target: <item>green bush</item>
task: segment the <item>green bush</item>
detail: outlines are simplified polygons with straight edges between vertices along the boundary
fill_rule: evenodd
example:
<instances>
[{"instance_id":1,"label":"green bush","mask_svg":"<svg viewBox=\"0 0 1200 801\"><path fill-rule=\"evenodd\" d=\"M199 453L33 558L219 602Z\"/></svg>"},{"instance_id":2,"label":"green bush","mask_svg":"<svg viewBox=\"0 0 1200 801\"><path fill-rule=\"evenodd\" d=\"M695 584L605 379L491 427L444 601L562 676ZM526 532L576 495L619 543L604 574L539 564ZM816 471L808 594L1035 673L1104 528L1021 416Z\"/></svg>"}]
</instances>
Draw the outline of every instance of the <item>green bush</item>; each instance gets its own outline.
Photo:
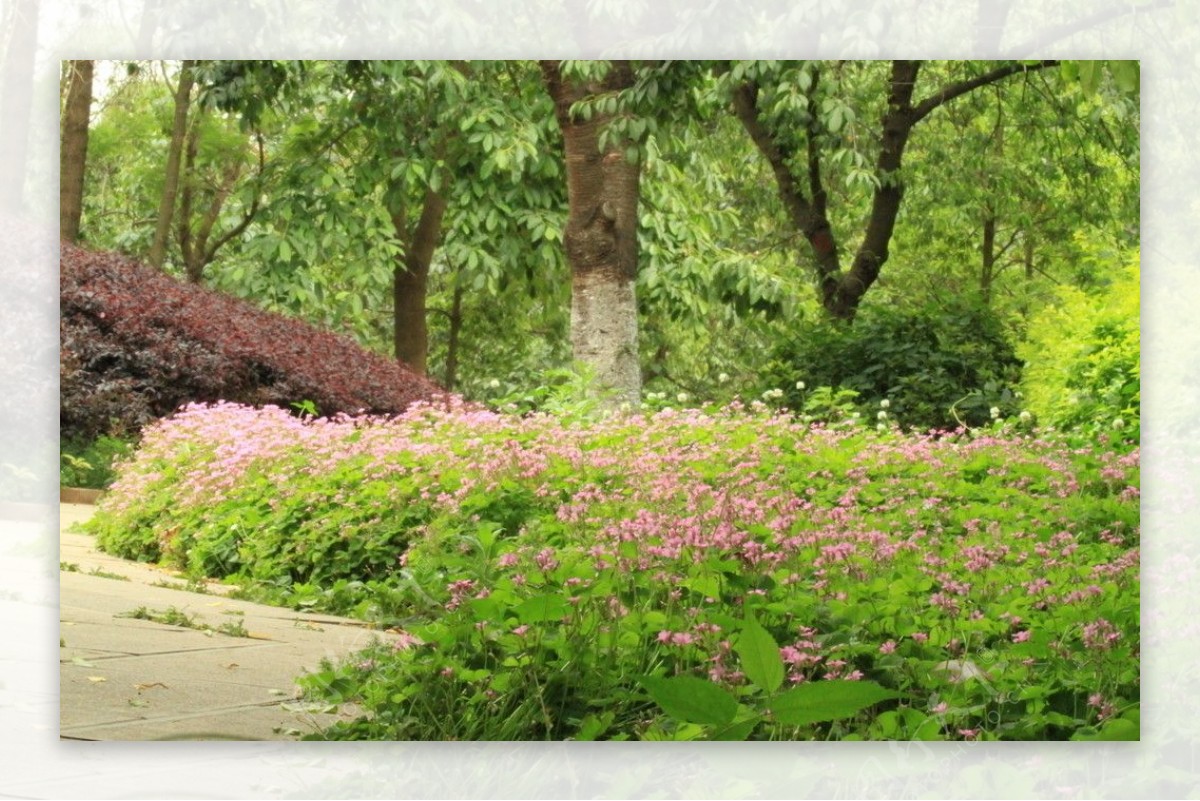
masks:
<instances>
[{"instance_id":1,"label":"green bush","mask_svg":"<svg viewBox=\"0 0 1200 801\"><path fill-rule=\"evenodd\" d=\"M115 478L116 465L120 460L129 456L133 450L133 441L104 435L91 442L69 441L63 442L60 447L60 486L96 489L106 489Z\"/></svg>"},{"instance_id":2,"label":"green bush","mask_svg":"<svg viewBox=\"0 0 1200 801\"><path fill-rule=\"evenodd\" d=\"M787 343L777 349L764 375L763 391L783 390L783 404L800 411L810 402L810 388L825 387L856 392L861 413L872 417L886 399L888 417L904 426L923 430L985 425L991 420L994 406L1004 418L1019 410L1013 390L1019 379L1021 365L997 318L987 308L959 303L949 308L929 307L913 311L878 307L864 307L852 325L841 325L822 320L804 322L795 329Z\"/></svg>"},{"instance_id":3,"label":"green bush","mask_svg":"<svg viewBox=\"0 0 1200 801\"><path fill-rule=\"evenodd\" d=\"M1109 432L1121 440L1137 443L1140 430L1140 343L1139 316L1140 282L1139 258L1136 252L1126 256L1125 265L1115 280L1098 290L1089 293L1070 286L1059 287L1057 302L1045 308L1031 322L1029 339L1019 350L1028 364L1022 384L1027 409L1036 415L1040 424L1089 432Z\"/></svg>"}]
</instances>

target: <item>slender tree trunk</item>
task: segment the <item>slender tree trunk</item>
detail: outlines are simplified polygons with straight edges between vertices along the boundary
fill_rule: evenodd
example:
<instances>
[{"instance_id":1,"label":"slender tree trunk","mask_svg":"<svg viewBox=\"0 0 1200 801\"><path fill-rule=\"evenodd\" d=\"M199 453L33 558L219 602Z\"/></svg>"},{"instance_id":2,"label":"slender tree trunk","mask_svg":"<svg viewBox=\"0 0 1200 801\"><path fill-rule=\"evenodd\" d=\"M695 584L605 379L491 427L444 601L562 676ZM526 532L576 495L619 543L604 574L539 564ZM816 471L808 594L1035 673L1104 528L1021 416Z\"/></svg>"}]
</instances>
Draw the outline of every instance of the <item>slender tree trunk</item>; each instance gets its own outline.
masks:
<instances>
[{"instance_id":1,"label":"slender tree trunk","mask_svg":"<svg viewBox=\"0 0 1200 801\"><path fill-rule=\"evenodd\" d=\"M78 240L80 232L88 139L88 127L92 97L93 70L94 62L90 60L70 61L69 87L62 122L60 156L60 238L75 244Z\"/></svg>"},{"instance_id":2,"label":"slender tree trunk","mask_svg":"<svg viewBox=\"0 0 1200 801\"><path fill-rule=\"evenodd\" d=\"M583 84L564 79L558 62L542 61L541 66L563 136L569 208L563 243L572 275L571 334L574 358L592 369L599 389L613 407L623 403L640 404L641 378L639 368L637 306L634 286L637 272L637 212L639 197L640 163L630 163L619 145L610 145L603 152L599 145L600 134L612 117L596 113L588 120L572 119L569 110L574 103L598 94L618 91L632 84L632 69L628 63L615 62L602 82Z\"/></svg>"},{"instance_id":3,"label":"slender tree trunk","mask_svg":"<svg viewBox=\"0 0 1200 801\"><path fill-rule=\"evenodd\" d=\"M979 286L982 300L985 305L990 305L992 285L994 277L996 254L995 244L996 220L994 213L989 211L983 222L983 238L981 248L981 269Z\"/></svg>"},{"instance_id":4,"label":"slender tree trunk","mask_svg":"<svg viewBox=\"0 0 1200 801\"><path fill-rule=\"evenodd\" d=\"M445 389L452 391L456 385L457 379L458 355L459 343L463 318L462 311L462 302L464 291L460 278L456 276L455 285L453 291L451 308L449 316L449 325L446 364L443 382Z\"/></svg>"},{"instance_id":5,"label":"slender tree trunk","mask_svg":"<svg viewBox=\"0 0 1200 801\"><path fill-rule=\"evenodd\" d=\"M835 291L824 298L825 308L837 320L852 321L862 298L878 277L880 270L889 257L889 246L904 193L900 170L904 151L913 126L919 119L911 103L920 64L915 61L897 61L893 63L888 100L888 110L883 119L881 147L876 163L876 173L882 183L875 191L865 232L850 269L837 283Z\"/></svg>"},{"instance_id":6,"label":"slender tree trunk","mask_svg":"<svg viewBox=\"0 0 1200 801\"><path fill-rule=\"evenodd\" d=\"M1024 235L1022 261L1024 269L1025 287L1024 296L1021 303L1021 316L1027 319L1030 312L1030 305L1029 301L1035 270L1035 264L1034 259L1035 251L1033 238L1027 230Z\"/></svg>"},{"instance_id":7,"label":"slender tree trunk","mask_svg":"<svg viewBox=\"0 0 1200 801\"><path fill-rule=\"evenodd\" d=\"M236 160L230 162L226 167L220 184L215 188L207 208L197 219L194 213L195 190L198 179L196 164L202 120L196 116L187 135L183 170L180 177L179 202L176 227L177 237L188 283L201 284L206 267L213 262L218 250L245 231L257 213L259 206L259 186L255 187L254 197L249 207L245 209L238 224L213 240L213 231L226 202L242 175L242 165ZM266 165L261 134L259 138L259 171L257 180L261 180Z\"/></svg>"},{"instance_id":8,"label":"slender tree trunk","mask_svg":"<svg viewBox=\"0 0 1200 801\"><path fill-rule=\"evenodd\" d=\"M409 231L406 211L401 205L391 211L394 228L406 246L394 269L393 294L394 316L394 345L396 358L421 375L427 374L428 338L426 316L427 281L432 257L440 238L441 224L447 205L444 196L427 190L420 217L414 230Z\"/></svg>"},{"instance_id":9,"label":"slender tree trunk","mask_svg":"<svg viewBox=\"0 0 1200 801\"><path fill-rule=\"evenodd\" d=\"M159 207L156 227L148 258L149 264L160 269L165 259L166 249L175 207L181 169L181 162L187 130L187 119L190 106L194 61L185 60L182 65L175 94L173 127L168 152L163 191Z\"/></svg>"}]
</instances>

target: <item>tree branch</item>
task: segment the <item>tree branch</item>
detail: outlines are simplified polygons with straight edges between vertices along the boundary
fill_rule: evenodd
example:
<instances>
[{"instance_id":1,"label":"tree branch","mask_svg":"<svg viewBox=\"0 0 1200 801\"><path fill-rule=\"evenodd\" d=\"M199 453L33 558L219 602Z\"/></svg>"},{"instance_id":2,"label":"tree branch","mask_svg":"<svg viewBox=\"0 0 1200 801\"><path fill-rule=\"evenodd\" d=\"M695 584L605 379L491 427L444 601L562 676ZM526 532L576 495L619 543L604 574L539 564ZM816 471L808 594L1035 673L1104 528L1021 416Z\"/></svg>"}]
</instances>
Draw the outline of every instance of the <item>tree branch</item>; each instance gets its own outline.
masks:
<instances>
[{"instance_id":1,"label":"tree branch","mask_svg":"<svg viewBox=\"0 0 1200 801\"><path fill-rule=\"evenodd\" d=\"M810 192L815 213L820 219L825 219L827 212L827 194L824 188L821 176L820 151L817 142L817 123L815 115L811 115L807 135L808 168ZM810 108L816 95L820 77L820 72L818 68L814 68L812 81L807 96Z\"/></svg>"},{"instance_id":2,"label":"tree branch","mask_svg":"<svg viewBox=\"0 0 1200 801\"><path fill-rule=\"evenodd\" d=\"M813 209L798 185L788 166L793 154L775 138L759 118L757 105L758 85L752 82L745 82L734 89L733 104L735 113L756 146L766 159L775 176L779 194L794 225L809 235L813 227Z\"/></svg>"},{"instance_id":3,"label":"tree branch","mask_svg":"<svg viewBox=\"0 0 1200 801\"><path fill-rule=\"evenodd\" d=\"M1046 60L1033 64L1027 64L1016 62L997 68L974 78L945 86L912 108L912 120L914 124L922 119L938 107L955 98L982 86L994 83L1014 74L1038 70L1060 65L1059 60Z\"/></svg>"},{"instance_id":4,"label":"tree branch","mask_svg":"<svg viewBox=\"0 0 1200 801\"><path fill-rule=\"evenodd\" d=\"M250 208L245 212L239 224L221 236L217 240L207 252L207 260L211 261L215 256L216 252L228 242L243 233L253 220L259 210L260 200L260 193L257 186ZM259 166L256 182L261 182L265 171L265 157L263 137L260 132L257 137L259 160Z\"/></svg>"}]
</instances>

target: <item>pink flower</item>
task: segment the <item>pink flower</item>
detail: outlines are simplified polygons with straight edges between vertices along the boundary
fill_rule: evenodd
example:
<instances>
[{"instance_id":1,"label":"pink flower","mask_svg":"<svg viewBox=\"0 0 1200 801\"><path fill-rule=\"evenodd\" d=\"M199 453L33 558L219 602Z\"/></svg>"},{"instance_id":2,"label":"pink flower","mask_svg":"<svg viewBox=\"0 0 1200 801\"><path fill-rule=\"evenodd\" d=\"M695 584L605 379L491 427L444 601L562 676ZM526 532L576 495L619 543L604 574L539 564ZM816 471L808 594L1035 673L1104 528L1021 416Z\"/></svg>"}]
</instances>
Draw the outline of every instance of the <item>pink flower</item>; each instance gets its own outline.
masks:
<instances>
[{"instance_id":1,"label":"pink flower","mask_svg":"<svg viewBox=\"0 0 1200 801\"><path fill-rule=\"evenodd\" d=\"M929 639L929 635L927 633L919 632L914 632L911 636L914 641L919 642L925 642Z\"/></svg>"},{"instance_id":2,"label":"pink flower","mask_svg":"<svg viewBox=\"0 0 1200 801\"><path fill-rule=\"evenodd\" d=\"M879 647L879 651L882 653L887 654L893 653L896 649L897 645L894 640L888 640Z\"/></svg>"},{"instance_id":3,"label":"pink flower","mask_svg":"<svg viewBox=\"0 0 1200 801\"><path fill-rule=\"evenodd\" d=\"M1110 622L1103 617L1083 626L1082 639L1086 648L1094 650L1107 650L1113 647L1122 636L1120 631Z\"/></svg>"},{"instance_id":4,"label":"pink flower","mask_svg":"<svg viewBox=\"0 0 1200 801\"><path fill-rule=\"evenodd\" d=\"M404 651L416 646L424 644L419 638L405 631L400 631L396 639L393 643L393 648L398 651Z\"/></svg>"},{"instance_id":5,"label":"pink flower","mask_svg":"<svg viewBox=\"0 0 1200 801\"><path fill-rule=\"evenodd\" d=\"M964 739L971 740L975 739L978 735L980 731L979 729L958 729L958 732Z\"/></svg>"},{"instance_id":6,"label":"pink flower","mask_svg":"<svg viewBox=\"0 0 1200 801\"><path fill-rule=\"evenodd\" d=\"M527 624L523 624L512 629L512 633L518 636L524 636L530 628Z\"/></svg>"},{"instance_id":7,"label":"pink flower","mask_svg":"<svg viewBox=\"0 0 1200 801\"><path fill-rule=\"evenodd\" d=\"M1018 632L1012 636L1012 642L1017 643L1024 642L1030 639L1031 635L1031 630L1024 630L1019 632Z\"/></svg>"},{"instance_id":8,"label":"pink flower","mask_svg":"<svg viewBox=\"0 0 1200 801\"><path fill-rule=\"evenodd\" d=\"M555 552L553 548L545 548L534 557L535 562L542 571L548 572L553 570L559 566L559 562L554 558Z\"/></svg>"}]
</instances>

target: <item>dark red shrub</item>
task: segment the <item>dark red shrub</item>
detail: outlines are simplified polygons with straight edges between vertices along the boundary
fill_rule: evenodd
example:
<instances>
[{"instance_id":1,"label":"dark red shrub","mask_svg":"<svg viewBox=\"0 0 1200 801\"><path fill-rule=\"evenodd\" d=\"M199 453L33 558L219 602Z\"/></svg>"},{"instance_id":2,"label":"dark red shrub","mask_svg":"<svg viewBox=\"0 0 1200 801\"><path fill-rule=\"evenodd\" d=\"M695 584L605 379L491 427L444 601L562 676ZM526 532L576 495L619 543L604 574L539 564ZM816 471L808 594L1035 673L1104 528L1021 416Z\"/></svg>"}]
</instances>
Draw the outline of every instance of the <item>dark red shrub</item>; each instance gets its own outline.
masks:
<instances>
[{"instance_id":1,"label":"dark red shrub","mask_svg":"<svg viewBox=\"0 0 1200 801\"><path fill-rule=\"evenodd\" d=\"M393 360L362 348L346 337L325 331L299 320L261 310L248 302L180 281L119 254L87 251L63 242L60 263L60 426L63 439L90 439L102 433L130 433L186 403L225 400L257 405L274 404L287 408L294 402L312 401L323 415L343 412L398 413L418 400L434 400L445 394L439 387Z\"/></svg>"}]
</instances>

